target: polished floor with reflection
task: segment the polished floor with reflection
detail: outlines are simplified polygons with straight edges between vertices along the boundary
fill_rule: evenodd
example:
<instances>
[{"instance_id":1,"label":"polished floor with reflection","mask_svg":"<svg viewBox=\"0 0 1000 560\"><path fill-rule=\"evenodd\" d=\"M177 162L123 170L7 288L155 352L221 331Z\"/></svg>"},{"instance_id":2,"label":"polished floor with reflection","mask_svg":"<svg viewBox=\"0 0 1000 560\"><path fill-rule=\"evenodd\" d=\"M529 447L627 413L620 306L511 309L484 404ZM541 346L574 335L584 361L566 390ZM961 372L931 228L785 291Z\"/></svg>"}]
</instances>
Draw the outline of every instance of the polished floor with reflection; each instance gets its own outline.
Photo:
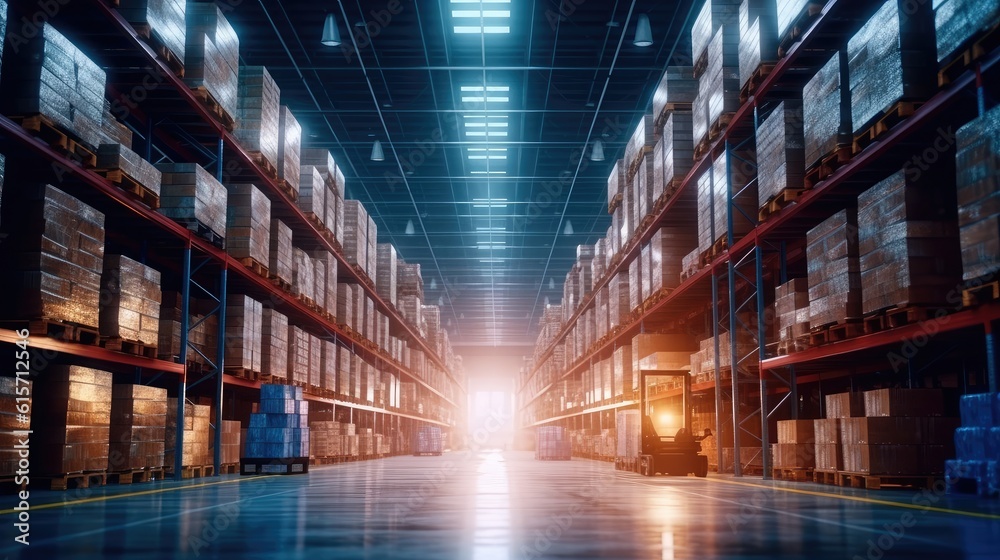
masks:
<instances>
[{"instance_id":1,"label":"polished floor with reflection","mask_svg":"<svg viewBox=\"0 0 1000 560\"><path fill-rule=\"evenodd\" d=\"M140 558L144 560L184 558L399 559L706 559L710 558L909 559L1000 559L1000 501L934 491L863 491L800 483L765 482L752 478L647 478L613 471L610 464L590 461L538 462L527 452L489 452L475 454L458 452L438 457L406 457L317 468L304 476L253 478L230 476L181 483L160 482L65 492L31 492L30 546L13 543L15 515L7 508L0 517L4 538L0 558ZM15 496L3 496L4 508L16 506Z\"/></svg>"}]
</instances>

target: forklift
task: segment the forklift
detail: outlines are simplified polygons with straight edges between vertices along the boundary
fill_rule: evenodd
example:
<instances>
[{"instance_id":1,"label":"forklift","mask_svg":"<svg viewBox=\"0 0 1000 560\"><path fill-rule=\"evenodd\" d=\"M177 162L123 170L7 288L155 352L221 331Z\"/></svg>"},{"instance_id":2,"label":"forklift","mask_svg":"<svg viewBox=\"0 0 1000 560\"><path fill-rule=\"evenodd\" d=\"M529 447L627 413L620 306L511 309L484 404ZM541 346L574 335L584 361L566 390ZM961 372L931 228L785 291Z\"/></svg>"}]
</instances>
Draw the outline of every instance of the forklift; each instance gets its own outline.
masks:
<instances>
[{"instance_id":1,"label":"forklift","mask_svg":"<svg viewBox=\"0 0 1000 560\"><path fill-rule=\"evenodd\" d=\"M681 370L646 370L639 373L640 447L641 451L636 466L639 473L645 476L660 474L675 476L686 476L691 473L698 477L706 477L708 472L708 458L701 454L701 441L712 435L711 429L705 429L703 435L697 436L690 433L691 421L691 389L690 372ZM659 407L654 407L649 394L651 386L658 386L657 382L677 378L681 379L683 388L681 414L677 415L665 412L665 399L658 402ZM659 423L659 432L678 428L673 435L659 435L657 425ZM682 423L679 427L672 424L678 420Z\"/></svg>"}]
</instances>

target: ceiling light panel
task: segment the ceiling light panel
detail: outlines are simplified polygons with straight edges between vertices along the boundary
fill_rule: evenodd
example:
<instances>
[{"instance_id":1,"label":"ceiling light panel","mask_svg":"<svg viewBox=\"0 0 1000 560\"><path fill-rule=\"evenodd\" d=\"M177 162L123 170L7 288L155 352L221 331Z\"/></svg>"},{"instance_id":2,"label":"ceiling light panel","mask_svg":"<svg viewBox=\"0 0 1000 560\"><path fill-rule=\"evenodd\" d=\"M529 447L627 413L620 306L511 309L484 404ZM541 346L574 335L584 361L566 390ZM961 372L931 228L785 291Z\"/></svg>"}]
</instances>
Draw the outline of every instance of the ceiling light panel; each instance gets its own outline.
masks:
<instances>
[{"instance_id":1,"label":"ceiling light panel","mask_svg":"<svg viewBox=\"0 0 1000 560\"><path fill-rule=\"evenodd\" d=\"M477 34L481 35L500 34L509 34L511 29L510 25L511 19L510 0L450 0L453 7L451 13L455 34Z\"/></svg>"}]
</instances>

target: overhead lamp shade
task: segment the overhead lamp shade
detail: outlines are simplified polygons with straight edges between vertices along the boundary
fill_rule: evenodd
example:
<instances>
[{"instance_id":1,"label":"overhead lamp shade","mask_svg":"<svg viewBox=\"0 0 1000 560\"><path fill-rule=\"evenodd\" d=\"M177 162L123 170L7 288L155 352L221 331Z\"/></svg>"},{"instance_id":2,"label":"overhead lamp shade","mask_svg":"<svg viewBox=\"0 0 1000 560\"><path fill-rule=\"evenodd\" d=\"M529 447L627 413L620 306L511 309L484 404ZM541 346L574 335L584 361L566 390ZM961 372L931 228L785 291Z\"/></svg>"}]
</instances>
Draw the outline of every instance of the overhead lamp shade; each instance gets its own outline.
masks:
<instances>
[{"instance_id":1,"label":"overhead lamp shade","mask_svg":"<svg viewBox=\"0 0 1000 560\"><path fill-rule=\"evenodd\" d=\"M652 45L653 41L650 22L647 14L639 14L637 19L636 30L633 44L638 47L648 47Z\"/></svg>"},{"instance_id":2,"label":"overhead lamp shade","mask_svg":"<svg viewBox=\"0 0 1000 560\"><path fill-rule=\"evenodd\" d=\"M591 156L591 161L599 162L604 161L605 158L604 153L602 140L598 139L593 142Z\"/></svg>"},{"instance_id":3,"label":"overhead lamp shade","mask_svg":"<svg viewBox=\"0 0 1000 560\"><path fill-rule=\"evenodd\" d=\"M430 289L433 290L437 289L437 283L435 278L431 278L430 281Z\"/></svg>"},{"instance_id":4,"label":"overhead lamp shade","mask_svg":"<svg viewBox=\"0 0 1000 560\"><path fill-rule=\"evenodd\" d=\"M381 143L379 140L375 140L373 146L371 154L371 161L384 161L385 158Z\"/></svg>"},{"instance_id":5,"label":"overhead lamp shade","mask_svg":"<svg viewBox=\"0 0 1000 560\"><path fill-rule=\"evenodd\" d=\"M326 14L321 41L324 46L332 47L341 46L341 39L339 30L335 16L333 13Z\"/></svg>"},{"instance_id":6,"label":"overhead lamp shade","mask_svg":"<svg viewBox=\"0 0 1000 560\"><path fill-rule=\"evenodd\" d=\"M415 229L414 224L412 220L408 220L405 230L405 234L408 235L414 235L415 233Z\"/></svg>"},{"instance_id":7,"label":"overhead lamp shade","mask_svg":"<svg viewBox=\"0 0 1000 560\"><path fill-rule=\"evenodd\" d=\"M438 302L438 306L442 308L445 304L443 296L439 296Z\"/></svg>"},{"instance_id":8,"label":"overhead lamp shade","mask_svg":"<svg viewBox=\"0 0 1000 560\"><path fill-rule=\"evenodd\" d=\"M553 278L550 278L549 283L549 289L550 289L554 290L556 286L555 287L555 282Z\"/></svg>"},{"instance_id":9,"label":"overhead lamp shade","mask_svg":"<svg viewBox=\"0 0 1000 560\"><path fill-rule=\"evenodd\" d=\"M574 234L574 230L571 221L567 220L564 229L563 234L566 235L572 235Z\"/></svg>"}]
</instances>

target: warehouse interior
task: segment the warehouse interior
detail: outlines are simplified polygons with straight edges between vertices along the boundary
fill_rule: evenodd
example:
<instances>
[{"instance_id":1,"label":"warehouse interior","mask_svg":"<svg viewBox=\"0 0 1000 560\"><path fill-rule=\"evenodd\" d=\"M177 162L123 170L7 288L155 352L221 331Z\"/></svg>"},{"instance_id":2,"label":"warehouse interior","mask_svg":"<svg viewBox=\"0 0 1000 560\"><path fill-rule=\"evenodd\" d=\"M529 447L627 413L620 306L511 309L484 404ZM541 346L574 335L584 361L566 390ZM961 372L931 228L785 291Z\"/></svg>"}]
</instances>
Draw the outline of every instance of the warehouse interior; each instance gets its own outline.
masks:
<instances>
[{"instance_id":1,"label":"warehouse interior","mask_svg":"<svg viewBox=\"0 0 1000 560\"><path fill-rule=\"evenodd\" d=\"M1000 0L559 0L330 0L0 0L0 375L0 554L6 558L117 557L495 559L574 558L997 558L1000 547L1000 345Z\"/></svg>"}]
</instances>

